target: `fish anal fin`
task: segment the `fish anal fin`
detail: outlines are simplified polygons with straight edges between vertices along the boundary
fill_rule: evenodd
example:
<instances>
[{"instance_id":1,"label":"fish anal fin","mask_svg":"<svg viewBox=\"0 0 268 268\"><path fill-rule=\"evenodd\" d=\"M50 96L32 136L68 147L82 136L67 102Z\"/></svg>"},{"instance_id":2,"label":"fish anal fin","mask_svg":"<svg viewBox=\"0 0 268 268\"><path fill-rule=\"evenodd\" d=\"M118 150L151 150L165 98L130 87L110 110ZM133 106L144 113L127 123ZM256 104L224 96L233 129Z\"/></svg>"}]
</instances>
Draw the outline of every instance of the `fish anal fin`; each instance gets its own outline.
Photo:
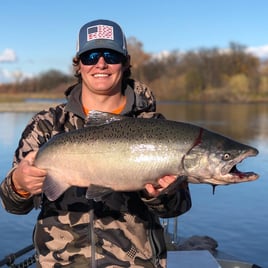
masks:
<instances>
[{"instance_id":1,"label":"fish anal fin","mask_svg":"<svg viewBox=\"0 0 268 268\"><path fill-rule=\"evenodd\" d=\"M86 198L89 199L94 199L96 201L101 201L103 197L104 196L114 191L110 188L96 185L91 184L88 188L86 194Z\"/></svg>"}]
</instances>

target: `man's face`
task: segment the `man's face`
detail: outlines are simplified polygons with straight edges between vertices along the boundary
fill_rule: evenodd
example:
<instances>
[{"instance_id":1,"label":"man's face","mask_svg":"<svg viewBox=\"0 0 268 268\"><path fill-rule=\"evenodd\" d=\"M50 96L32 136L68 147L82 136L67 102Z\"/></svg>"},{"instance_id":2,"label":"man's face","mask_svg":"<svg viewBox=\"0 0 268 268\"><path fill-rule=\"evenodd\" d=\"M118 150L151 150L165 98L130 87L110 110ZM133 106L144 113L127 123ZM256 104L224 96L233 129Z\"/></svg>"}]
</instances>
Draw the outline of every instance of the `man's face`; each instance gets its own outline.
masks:
<instances>
[{"instance_id":1,"label":"man's face","mask_svg":"<svg viewBox=\"0 0 268 268\"><path fill-rule=\"evenodd\" d=\"M83 86L93 93L104 95L113 95L113 94L121 91L121 87L123 74L128 65L122 65L123 57L121 54L111 50L93 50L85 53L81 55L80 68L82 79Z\"/></svg>"}]
</instances>

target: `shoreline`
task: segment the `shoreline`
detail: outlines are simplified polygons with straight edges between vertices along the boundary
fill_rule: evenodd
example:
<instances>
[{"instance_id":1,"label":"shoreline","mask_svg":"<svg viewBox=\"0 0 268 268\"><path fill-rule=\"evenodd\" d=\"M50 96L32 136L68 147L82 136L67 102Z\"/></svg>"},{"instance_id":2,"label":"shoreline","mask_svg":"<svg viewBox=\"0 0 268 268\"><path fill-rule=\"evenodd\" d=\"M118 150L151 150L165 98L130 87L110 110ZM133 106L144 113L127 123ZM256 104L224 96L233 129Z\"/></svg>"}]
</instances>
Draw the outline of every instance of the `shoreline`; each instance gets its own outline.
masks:
<instances>
[{"instance_id":1,"label":"shoreline","mask_svg":"<svg viewBox=\"0 0 268 268\"><path fill-rule=\"evenodd\" d=\"M59 102L47 101L49 102L0 102L0 112L38 112L40 111L59 104L61 103Z\"/></svg>"},{"instance_id":2,"label":"shoreline","mask_svg":"<svg viewBox=\"0 0 268 268\"><path fill-rule=\"evenodd\" d=\"M41 111L50 107L54 107L66 101L66 100L61 99L57 99L53 100L53 99L46 100L42 99L41 101L37 99L38 100L26 101L13 101L1 102L0 100L0 112L37 112ZM157 105L166 104L176 104L178 103L182 104L195 103L199 104L201 103L205 104L209 103L220 104L242 104L242 103L246 104L267 103L268 103L268 101L264 100L263 101L245 102L218 102L186 101L176 101L160 100L156 102L159 104Z\"/></svg>"}]
</instances>

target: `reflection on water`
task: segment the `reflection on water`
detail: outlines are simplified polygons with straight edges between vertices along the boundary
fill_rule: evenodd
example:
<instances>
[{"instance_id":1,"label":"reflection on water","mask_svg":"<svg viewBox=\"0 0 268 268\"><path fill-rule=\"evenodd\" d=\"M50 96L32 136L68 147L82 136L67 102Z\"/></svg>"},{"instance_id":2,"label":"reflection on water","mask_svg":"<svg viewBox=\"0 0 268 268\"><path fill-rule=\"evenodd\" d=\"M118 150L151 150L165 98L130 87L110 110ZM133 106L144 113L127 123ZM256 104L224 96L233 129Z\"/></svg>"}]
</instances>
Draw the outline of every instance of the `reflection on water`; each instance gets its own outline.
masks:
<instances>
[{"instance_id":1,"label":"reflection on water","mask_svg":"<svg viewBox=\"0 0 268 268\"><path fill-rule=\"evenodd\" d=\"M268 199L267 166L268 152L268 104L200 104L178 103L158 103L158 111L162 113L169 119L194 123L228 136L232 138L256 147L260 152L258 156L249 159L240 164L238 168L246 171L253 170L260 174L260 179L254 182L244 183L233 185L217 187L215 195L212 194L212 187L208 185L190 185L193 206L189 212L179 217L178 226L178 238L196 235L209 235L218 241L220 250L249 262L258 264L263 267L268 267L267 249L268 239L268 211L267 207ZM37 212L33 212L29 215L21 216L8 214L0 207L1 219L0 223L1 237L1 251L0 258L10 253L18 250L31 243L31 235ZM14 151L17 145L22 130L31 117L31 113L0 113L1 130L0 135L0 174L2 179L10 167ZM170 225L172 232L175 226Z\"/></svg>"},{"instance_id":2,"label":"reflection on water","mask_svg":"<svg viewBox=\"0 0 268 268\"><path fill-rule=\"evenodd\" d=\"M268 139L268 104L219 104L221 103L213 104L200 104L178 103L159 103L158 105L158 111L164 114L169 119L174 120L191 122L240 140L245 141L257 138Z\"/></svg>"},{"instance_id":3,"label":"reflection on water","mask_svg":"<svg viewBox=\"0 0 268 268\"><path fill-rule=\"evenodd\" d=\"M21 133L32 116L32 113L12 113L9 112L5 113L0 113L0 120L1 124L0 135L0 175L2 175L9 170L15 149L16 149Z\"/></svg>"}]
</instances>

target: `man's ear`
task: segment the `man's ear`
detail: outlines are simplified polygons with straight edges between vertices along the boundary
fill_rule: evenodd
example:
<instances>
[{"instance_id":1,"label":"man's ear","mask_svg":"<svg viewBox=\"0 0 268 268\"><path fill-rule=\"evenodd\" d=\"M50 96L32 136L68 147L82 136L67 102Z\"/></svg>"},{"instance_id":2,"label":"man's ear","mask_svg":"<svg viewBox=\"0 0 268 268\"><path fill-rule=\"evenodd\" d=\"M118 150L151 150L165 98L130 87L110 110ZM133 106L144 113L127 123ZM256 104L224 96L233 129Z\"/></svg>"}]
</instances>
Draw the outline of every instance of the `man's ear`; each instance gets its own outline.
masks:
<instances>
[{"instance_id":1,"label":"man's ear","mask_svg":"<svg viewBox=\"0 0 268 268\"><path fill-rule=\"evenodd\" d=\"M126 56L126 62L125 60L124 66L125 68L129 68L130 66L131 56L129 55Z\"/></svg>"}]
</instances>

